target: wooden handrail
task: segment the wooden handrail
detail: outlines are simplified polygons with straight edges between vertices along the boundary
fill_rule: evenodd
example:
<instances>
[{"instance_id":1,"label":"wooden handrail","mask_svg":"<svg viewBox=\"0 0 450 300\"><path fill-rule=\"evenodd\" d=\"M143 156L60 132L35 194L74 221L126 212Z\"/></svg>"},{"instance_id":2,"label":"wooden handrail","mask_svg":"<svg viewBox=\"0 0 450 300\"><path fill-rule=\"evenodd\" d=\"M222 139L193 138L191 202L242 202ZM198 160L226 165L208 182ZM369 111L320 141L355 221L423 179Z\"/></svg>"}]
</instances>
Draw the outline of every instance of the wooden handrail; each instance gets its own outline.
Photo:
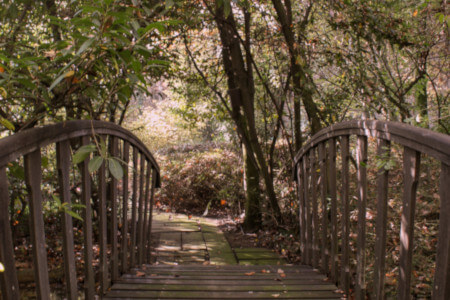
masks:
<instances>
[{"instance_id":1,"label":"wooden handrail","mask_svg":"<svg viewBox=\"0 0 450 300\"><path fill-rule=\"evenodd\" d=\"M432 293L433 299L450 299L450 136L400 123L367 120L344 122L336 124L322 130L312 137L297 154L294 161L294 178L298 184L300 215L300 234L302 262L323 270L348 296L352 284L356 299L365 299L366 294L372 294L374 299L384 299L386 243L387 239L388 183L388 170L382 167L377 170L376 195L376 232L374 260L373 292L366 289L366 206L369 200L367 194L368 137L375 138L377 142L377 157L389 157L391 142L403 146L403 193L400 235L400 250L398 292L398 299L410 299L416 194L419 176L421 154L427 154L441 163L441 171L439 187L440 203L440 213L435 275ZM350 254L349 243L350 227L349 200L349 169L351 136L356 136L356 184L358 219L356 238L356 269L353 275L349 261ZM337 155L337 142L339 142L341 168L339 183L336 163ZM341 207L340 227L338 228L338 212L337 207ZM337 186L341 187L339 200Z\"/></svg>"},{"instance_id":2,"label":"wooden handrail","mask_svg":"<svg viewBox=\"0 0 450 300\"><path fill-rule=\"evenodd\" d=\"M9 191L7 173L8 164L22 158L23 160L30 212L30 230L33 253L33 265L38 299L50 299L50 293L45 232L44 230L41 182L42 177L41 156L41 148L55 144L58 175L58 188L61 202L70 204L71 200L70 184L71 160L71 143L80 146L90 144L94 136L108 141L109 155L125 162L124 173L122 180L122 192L119 196L118 180L109 174L104 161L97 172L97 187L99 204L97 214L99 229L99 276L95 275L93 264L94 257L93 248L93 208L91 204L91 185L93 181L88 170L89 157L79 164L77 169L81 182L81 203L85 205L82 215L83 219L84 277L84 293L86 299L94 299L95 294L104 294L120 274L139 264L149 262L149 253L151 217L154 189L160 187L160 174L159 167L149 150L135 135L116 124L98 121L77 120L35 128L1 139L0 145L0 261L5 269L0 275L1 294L3 299L20 299L20 294L14 256L14 251L9 216ZM74 251L74 239L72 217L64 211L61 215L61 222L63 230L63 245L66 291L67 299L78 299L77 278ZM131 152L133 157L133 172L128 172L128 164ZM130 176L133 176L131 194L128 187ZM100 289L96 289L95 278L98 278ZM119 235L119 220L123 221ZM129 205L131 209L131 223L129 219Z\"/></svg>"}]
</instances>

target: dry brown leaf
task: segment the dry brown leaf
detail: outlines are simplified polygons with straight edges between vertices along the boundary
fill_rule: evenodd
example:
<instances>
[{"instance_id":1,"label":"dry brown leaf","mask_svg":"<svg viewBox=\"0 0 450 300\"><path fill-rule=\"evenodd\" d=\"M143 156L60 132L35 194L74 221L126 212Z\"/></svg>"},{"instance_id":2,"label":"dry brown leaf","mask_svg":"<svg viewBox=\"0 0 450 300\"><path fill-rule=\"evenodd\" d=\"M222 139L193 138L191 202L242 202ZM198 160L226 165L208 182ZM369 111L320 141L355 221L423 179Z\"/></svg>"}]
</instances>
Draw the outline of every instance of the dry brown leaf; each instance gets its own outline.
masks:
<instances>
[{"instance_id":1,"label":"dry brown leaf","mask_svg":"<svg viewBox=\"0 0 450 300\"><path fill-rule=\"evenodd\" d=\"M136 271L136 276L140 277L144 277L145 275L145 273L144 272Z\"/></svg>"},{"instance_id":2,"label":"dry brown leaf","mask_svg":"<svg viewBox=\"0 0 450 300\"><path fill-rule=\"evenodd\" d=\"M245 275L250 276L252 276L256 273L254 272L247 272L249 273L245 273Z\"/></svg>"}]
</instances>

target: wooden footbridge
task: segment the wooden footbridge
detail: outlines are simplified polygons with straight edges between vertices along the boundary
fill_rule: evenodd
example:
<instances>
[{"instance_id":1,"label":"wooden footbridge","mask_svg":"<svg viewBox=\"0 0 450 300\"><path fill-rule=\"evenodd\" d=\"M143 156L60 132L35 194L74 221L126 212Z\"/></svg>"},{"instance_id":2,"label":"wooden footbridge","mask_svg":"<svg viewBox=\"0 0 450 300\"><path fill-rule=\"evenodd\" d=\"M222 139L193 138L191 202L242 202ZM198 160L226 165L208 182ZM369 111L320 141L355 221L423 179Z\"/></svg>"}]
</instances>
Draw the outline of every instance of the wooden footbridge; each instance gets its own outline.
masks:
<instances>
[{"instance_id":1,"label":"wooden footbridge","mask_svg":"<svg viewBox=\"0 0 450 300\"><path fill-rule=\"evenodd\" d=\"M419 180L421 155L427 155L440 163L439 196L440 205L438 233L431 295L433 299L450 299L450 136L398 123L374 121L356 121L340 123L320 131L298 153L294 162L299 199L300 241L303 265L280 267L276 265L254 266L232 265L151 265L152 212L154 190L160 186L159 167L152 155L141 141L128 131L114 124L96 121L70 121L64 123L31 129L0 140L0 263L1 299L20 299L23 295L19 285L9 216L10 198L10 168L13 163L23 165L30 216L30 228L36 299L53 299L49 278L43 205L41 153L55 146L58 175L57 190L63 207L70 205L73 195L71 188L77 181L81 186L79 196L84 205L81 223L75 223L70 214L61 212L63 244L65 298L70 299L139 299L329 299L347 297L359 299L384 299L387 233L388 197L388 168L380 166L376 183L376 197L368 197L367 163L369 159L368 140L372 139L377 145L377 158L389 159L391 142L403 148L403 168L401 223L398 233L400 243L397 292L399 299L411 299L411 280L414 270L413 262L416 192ZM375 249L367 249L366 215L369 202L376 203ZM81 224L83 251L81 262L74 256L74 224ZM93 143L97 146L85 147L87 153L78 166L72 167L72 151ZM357 200L357 227L354 231L350 225L350 200L353 195ZM117 160L112 158L119 158L128 166L120 180L111 175L121 173L117 168ZM350 182L349 166L355 156L356 182ZM366 274L368 258L374 259L370 274ZM352 236L357 238L356 252L349 245ZM356 186L356 196L350 193L352 183ZM80 275L82 284L78 284Z\"/></svg>"}]
</instances>

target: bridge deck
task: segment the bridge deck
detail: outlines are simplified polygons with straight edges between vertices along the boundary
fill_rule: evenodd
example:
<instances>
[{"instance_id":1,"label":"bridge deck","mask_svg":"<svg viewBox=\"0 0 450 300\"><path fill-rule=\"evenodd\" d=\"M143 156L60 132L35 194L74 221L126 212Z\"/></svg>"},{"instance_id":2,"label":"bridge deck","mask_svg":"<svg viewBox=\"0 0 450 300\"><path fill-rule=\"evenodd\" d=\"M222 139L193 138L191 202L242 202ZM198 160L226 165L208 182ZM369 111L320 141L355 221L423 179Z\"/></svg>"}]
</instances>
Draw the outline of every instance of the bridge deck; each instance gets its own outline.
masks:
<instances>
[{"instance_id":1,"label":"bridge deck","mask_svg":"<svg viewBox=\"0 0 450 300\"><path fill-rule=\"evenodd\" d=\"M145 265L141 268L133 269L113 284L105 299L261 299L333 299L340 298L342 294L334 293L337 289L335 285L329 282L325 276L307 266L286 266L286 261L270 250L261 248L231 248L223 234L213 220L202 218L190 219L186 216L182 215L154 214L152 225L152 239L154 243L152 249L152 265Z\"/></svg>"},{"instance_id":2,"label":"bridge deck","mask_svg":"<svg viewBox=\"0 0 450 300\"><path fill-rule=\"evenodd\" d=\"M104 299L248 299L335 299L340 298L341 294L336 293L336 286L328 282L327 278L308 266L244 266L240 265L218 266L196 265L179 265L175 266L161 265L150 265L123 276L114 284Z\"/></svg>"}]
</instances>

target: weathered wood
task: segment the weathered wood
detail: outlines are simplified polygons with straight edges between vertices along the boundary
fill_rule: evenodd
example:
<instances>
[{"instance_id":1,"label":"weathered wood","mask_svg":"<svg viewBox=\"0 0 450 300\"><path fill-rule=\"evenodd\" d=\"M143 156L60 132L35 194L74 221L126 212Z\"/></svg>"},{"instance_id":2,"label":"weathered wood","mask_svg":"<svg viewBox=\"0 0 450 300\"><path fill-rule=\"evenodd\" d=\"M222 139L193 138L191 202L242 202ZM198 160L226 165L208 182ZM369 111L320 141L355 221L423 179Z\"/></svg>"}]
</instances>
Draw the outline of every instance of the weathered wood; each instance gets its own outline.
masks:
<instances>
[{"instance_id":1,"label":"weathered wood","mask_svg":"<svg viewBox=\"0 0 450 300\"><path fill-rule=\"evenodd\" d=\"M363 136L357 136L357 160L358 202L358 222L357 249L356 286L355 293L356 299L365 299L366 290L365 277L365 267L366 235L366 213L367 191L367 169L368 151L367 147L368 147L367 137Z\"/></svg>"},{"instance_id":2,"label":"weathered wood","mask_svg":"<svg viewBox=\"0 0 450 300\"><path fill-rule=\"evenodd\" d=\"M110 239L111 243L111 255L110 259L111 269L111 280L114 281L118 279L119 275L119 262L118 235L118 191L117 187L118 185L118 181L109 171L110 181L109 186L110 190L109 194L109 198L111 209L111 219L110 223L111 227L109 231L111 235ZM111 157L118 157L118 138L114 136L110 136L110 151Z\"/></svg>"},{"instance_id":3,"label":"weathered wood","mask_svg":"<svg viewBox=\"0 0 450 300\"><path fill-rule=\"evenodd\" d=\"M138 218L137 236L138 252L138 265L142 265L144 261L143 262L144 252L144 210L145 196L144 192L145 170L145 158L142 153L140 156L140 163L139 186L139 195Z\"/></svg>"},{"instance_id":4,"label":"weathered wood","mask_svg":"<svg viewBox=\"0 0 450 300\"><path fill-rule=\"evenodd\" d=\"M302 162L303 173L304 173L303 179L304 193L304 215L306 227L305 228L305 251L304 255L305 257L305 261L308 265L312 263L312 233L311 210L310 186L310 174L309 161L308 156L305 156Z\"/></svg>"},{"instance_id":5,"label":"weathered wood","mask_svg":"<svg viewBox=\"0 0 450 300\"><path fill-rule=\"evenodd\" d=\"M433 299L440 299L438 300L450 299L450 166L443 163L441 163L440 185L439 190L440 194L440 213L438 242L436 260L436 268L433 289Z\"/></svg>"},{"instance_id":6,"label":"weathered wood","mask_svg":"<svg viewBox=\"0 0 450 300\"><path fill-rule=\"evenodd\" d=\"M50 290L48 274L47 256L44 227L42 202L41 185L42 176L41 169L41 154L39 149L24 156L25 174L25 179L29 197L30 213L30 231L31 237L34 269L36 284L36 293L38 299L50 299Z\"/></svg>"},{"instance_id":7,"label":"weathered wood","mask_svg":"<svg viewBox=\"0 0 450 300\"><path fill-rule=\"evenodd\" d=\"M388 176L389 170L382 166L378 169L377 182L377 207L376 228L375 251L374 276L374 299L379 300L384 299L385 265L386 248L387 236L387 213L388 205L387 207L388 195ZM389 159L390 151L390 142L383 139L378 139L377 152L378 159Z\"/></svg>"},{"instance_id":8,"label":"weathered wood","mask_svg":"<svg viewBox=\"0 0 450 300\"><path fill-rule=\"evenodd\" d=\"M147 261L147 257L148 257L147 253L150 252L150 245L146 244L148 243L148 233L149 221L151 216L149 215L150 209L149 204L150 206L150 189L151 165L148 161L147 164L147 168L145 178L145 190L144 211L144 216L143 237L143 251L144 249L143 258L143 263L149 263L149 261Z\"/></svg>"},{"instance_id":9,"label":"weathered wood","mask_svg":"<svg viewBox=\"0 0 450 300\"><path fill-rule=\"evenodd\" d=\"M84 276L85 274L84 283L85 299L93 299L95 295L95 282L93 266L93 247L92 224L91 188L91 179L88 168L89 158L88 156L80 165L82 189L81 194L81 200L85 207L83 211L83 229L84 251L84 259L85 263ZM89 136L84 136L81 140L81 145L88 145L90 140Z\"/></svg>"},{"instance_id":10,"label":"weathered wood","mask_svg":"<svg viewBox=\"0 0 450 300\"><path fill-rule=\"evenodd\" d=\"M299 212L300 234L300 240L301 262L305 264L305 255L306 247L305 249L306 239L305 228L306 224L305 217L305 209L304 190L305 188L303 182L303 177L305 176L303 172L303 160L299 161L299 165L297 169L298 175L298 184L299 206Z\"/></svg>"},{"instance_id":11,"label":"weathered wood","mask_svg":"<svg viewBox=\"0 0 450 300\"><path fill-rule=\"evenodd\" d=\"M19 300L19 288L15 263L12 235L10 225L9 217L8 213L9 209L9 203L8 182L5 167L0 167L0 242L0 261L4 267L4 272L0 272L0 280L1 294L5 300Z\"/></svg>"},{"instance_id":12,"label":"weathered wood","mask_svg":"<svg viewBox=\"0 0 450 300\"><path fill-rule=\"evenodd\" d=\"M420 153L405 146L403 156L403 180L404 184L403 195L403 202L400 233L400 248L399 271L399 282L398 289L399 299L410 299L410 290L412 267L413 239L414 237L414 218L415 212L416 194L419 176L420 166Z\"/></svg>"},{"instance_id":13,"label":"weathered wood","mask_svg":"<svg viewBox=\"0 0 450 300\"><path fill-rule=\"evenodd\" d=\"M74 300L78 298L77 291L77 281L75 263L73 231L72 217L63 211L62 210L61 215L63 231L63 250L64 258L65 280L65 284L67 291L67 297ZM69 141L65 140L56 144L56 149L57 163L59 187L60 199L61 203L66 203L68 208L71 208L70 180L69 176L70 168L70 158L71 154Z\"/></svg>"},{"instance_id":14,"label":"weathered wood","mask_svg":"<svg viewBox=\"0 0 450 300\"><path fill-rule=\"evenodd\" d=\"M99 205L99 235L100 257L100 264L99 268L100 278L100 284L101 294L105 294L109 287L109 264L107 258L107 210L106 187L106 174L105 161L103 161L98 171L98 177Z\"/></svg>"},{"instance_id":15,"label":"weathered wood","mask_svg":"<svg viewBox=\"0 0 450 300\"><path fill-rule=\"evenodd\" d=\"M124 174L122 182L123 193L122 194L122 222L121 233L122 237L121 250L121 272L123 273L128 270L128 201L129 193L128 189L129 179L129 167L130 145L128 141L124 141L123 146L122 159L124 162Z\"/></svg>"},{"instance_id":16,"label":"weathered wood","mask_svg":"<svg viewBox=\"0 0 450 300\"><path fill-rule=\"evenodd\" d=\"M327 197L327 174L326 151L326 147L325 143L320 143L318 147L319 151L319 164L321 181L320 182L321 206L322 207L321 222L322 235L321 236L321 245L320 249L321 253L321 268L326 275L329 271L328 260L329 251L328 234L328 220Z\"/></svg>"},{"instance_id":17,"label":"weathered wood","mask_svg":"<svg viewBox=\"0 0 450 300\"><path fill-rule=\"evenodd\" d=\"M152 226L153 207L154 201L154 195L156 184L157 176L156 171L157 170L152 167L152 178L151 176L152 183L151 187L150 204L149 221L147 239L148 250L147 253L147 261L150 262L151 260L151 252L150 250L151 246Z\"/></svg>"},{"instance_id":18,"label":"weathered wood","mask_svg":"<svg viewBox=\"0 0 450 300\"><path fill-rule=\"evenodd\" d=\"M132 196L132 208L131 231L131 236L130 259L130 266L133 267L136 265L136 256L137 234L137 204L138 194L137 196L138 190L138 184L139 170L138 157L139 153L137 148L133 148L133 182L132 191L133 189Z\"/></svg>"},{"instance_id":19,"label":"weathered wood","mask_svg":"<svg viewBox=\"0 0 450 300\"><path fill-rule=\"evenodd\" d=\"M319 225L318 210L317 187L317 171L315 150L313 147L310 152L310 161L311 183L311 191L312 213L312 264L315 268L319 268L319 257L320 253L319 246Z\"/></svg>"},{"instance_id":20,"label":"weathered wood","mask_svg":"<svg viewBox=\"0 0 450 300\"><path fill-rule=\"evenodd\" d=\"M349 237L350 233L349 218L350 217L349 210L349 162L350 158L349 149L349 136L341 136L341 152L342 168L341 172L342 176L342 189L341 193L342 209L342 240L341 269L341 285L346 295L349 295L350 281L349 249Z\"/></svg>"},{"instance_id":21,"label":"weathered wood","mask_svg":"<svg viewBox=\"0 0 450 300\"><path fill-rule=\"evenodd\" d=\"M331 200L331 229L330 234L331 238L330 257L331 268L330 272L330 276L332 280L336 283L338 280L337 257L338 242L337 231L337 194L336 171L336 139L331 139L328 141L329 145L329 153L328 157L329 171L328 175L329 187L329 192Z\"/></svg>"}]
</instances>

